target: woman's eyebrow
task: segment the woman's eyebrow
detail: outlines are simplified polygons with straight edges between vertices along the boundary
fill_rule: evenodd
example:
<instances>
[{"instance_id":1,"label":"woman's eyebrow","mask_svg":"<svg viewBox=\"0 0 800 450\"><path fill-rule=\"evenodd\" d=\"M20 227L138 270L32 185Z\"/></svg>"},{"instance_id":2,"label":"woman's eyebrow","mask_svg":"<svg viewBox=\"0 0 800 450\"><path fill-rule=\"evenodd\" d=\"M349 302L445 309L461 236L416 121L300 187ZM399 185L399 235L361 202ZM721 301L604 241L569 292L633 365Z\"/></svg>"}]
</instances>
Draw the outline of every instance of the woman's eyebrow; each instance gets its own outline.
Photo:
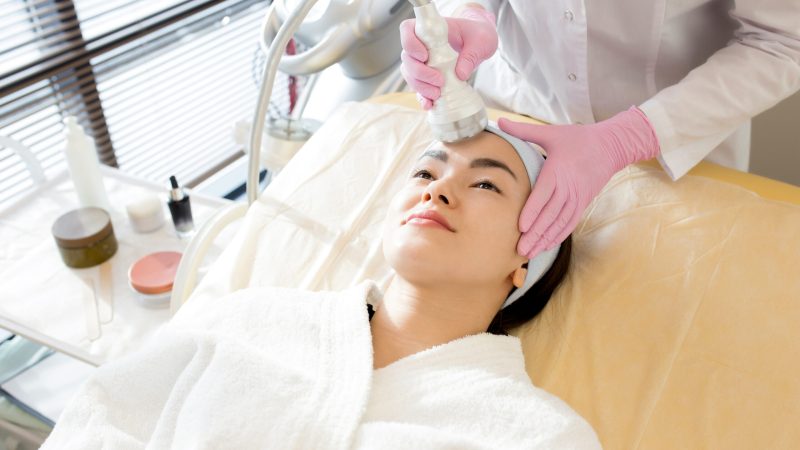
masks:
<instances>
[{"instance_id":1,"label":"woman's eyebrow","mask_svg":"<svg viewBox=\"0 0 800 450\"><path fill-rule=\"evenodd\" d=\"M470 168L481 168L485 167L492 168L498 168L504 170L510 174L517 181L517 177L511 169L504 163L500 161L494 159L486 158L479 158L473 160L470 165Z\"/></svg>"},{"instance_id":2,"label":"woman's eyebrow","mask_svg":"<svg viewBox=\"0 0 800 450\"><path fill-rule=\"evenodd\" d=\"M445 151L441 150L429 149L424 152L418 159L419 160L427 156L440 160L446 163L448 159L448 155Z\"/></svg>"},{"instance_id":3,"label":"woman's eyebrow","mask_svg":"<svg viewBox=\"0 0 800 450\"><path fill-rule=\"evenodd\" d=\"M470 168L498 168L506 171L517 181L517 177L513 171L503 162L489 158L478 158L473 160L470 165ZM436 159L440 160L446 163L448 160L448 155L444 150L429 149L422 154L418 160L427 156Z\"/></svg>"}]
</instances>

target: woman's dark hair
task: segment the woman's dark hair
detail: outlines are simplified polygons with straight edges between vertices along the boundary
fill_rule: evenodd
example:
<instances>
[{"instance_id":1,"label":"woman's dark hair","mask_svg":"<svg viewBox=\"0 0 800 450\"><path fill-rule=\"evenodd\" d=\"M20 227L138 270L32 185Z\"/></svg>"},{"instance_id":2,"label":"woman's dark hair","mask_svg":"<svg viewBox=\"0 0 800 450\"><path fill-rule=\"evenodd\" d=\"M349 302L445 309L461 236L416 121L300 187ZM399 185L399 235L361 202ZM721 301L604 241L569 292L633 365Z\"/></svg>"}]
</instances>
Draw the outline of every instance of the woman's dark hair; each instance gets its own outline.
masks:
<instances>
[{"instance_id":1,"label":"woman's dark hair","mask_svg":"<svg viewBox=\"0 0 800 450\"><path fill-rule=\"evenodd\" d=\"M552 294L565 277L570 263L571 255L572 238L570 234L561 245L555 260L550 268L543 275L527 292L509 306L500 310L493 319L487 331L492 334L507 335L509 330L530 320L540 313L549 301Z\"/></svg>"}]
</instances>

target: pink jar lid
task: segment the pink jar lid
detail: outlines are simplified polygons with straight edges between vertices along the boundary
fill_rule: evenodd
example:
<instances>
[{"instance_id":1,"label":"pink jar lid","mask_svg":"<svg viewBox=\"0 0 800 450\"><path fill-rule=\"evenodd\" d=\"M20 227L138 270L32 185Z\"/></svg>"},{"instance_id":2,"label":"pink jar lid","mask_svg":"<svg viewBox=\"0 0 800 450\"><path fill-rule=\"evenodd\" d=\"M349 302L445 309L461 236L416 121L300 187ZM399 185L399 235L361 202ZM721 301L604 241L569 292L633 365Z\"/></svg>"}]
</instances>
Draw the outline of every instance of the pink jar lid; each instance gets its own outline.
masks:
<instances>
[{"instance_id":1,"label":"pink jar lid","mask_svg":"<svg viewBox=\"0 0 800 450\"><path fill-rule=\"evenodd\" d=\"M141 258L132 264L128 273L130 284L137 291L144 294L159 294L171 291L176 273L182 256L180 252L167 251L151 253Z\"/></svg>"}]
</instances>

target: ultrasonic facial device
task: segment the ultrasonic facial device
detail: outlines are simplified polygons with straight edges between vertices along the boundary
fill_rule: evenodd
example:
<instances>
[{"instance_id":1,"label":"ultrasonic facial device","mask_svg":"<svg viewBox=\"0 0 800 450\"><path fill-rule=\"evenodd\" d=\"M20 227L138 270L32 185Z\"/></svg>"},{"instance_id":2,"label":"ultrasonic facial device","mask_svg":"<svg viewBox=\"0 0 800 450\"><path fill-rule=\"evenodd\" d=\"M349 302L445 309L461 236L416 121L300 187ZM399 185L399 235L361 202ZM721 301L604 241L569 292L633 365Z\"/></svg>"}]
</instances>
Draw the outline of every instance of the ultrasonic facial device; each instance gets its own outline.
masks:
<instances>
[{"instance_id":1,"label":"ultrasonic facial device","mask_svg":"<svg viewBox=\"0 0 800 450\"><path fill-rule=\"evenodd\" d=\"M413 6L416 18L415 33L427 48L429 53L427 64L441 71L444 77L444 84L441 90L441 97L436 100L433 106L428 112L427 120L436 138L444 142L455 142L473 137L486 128L488 121L484 102L477 92L465 81L460 80L455 74L455 70L458 54L448 43L448 24L439 13L432 0L409 0Z\"/></svg>"}]
</instances>

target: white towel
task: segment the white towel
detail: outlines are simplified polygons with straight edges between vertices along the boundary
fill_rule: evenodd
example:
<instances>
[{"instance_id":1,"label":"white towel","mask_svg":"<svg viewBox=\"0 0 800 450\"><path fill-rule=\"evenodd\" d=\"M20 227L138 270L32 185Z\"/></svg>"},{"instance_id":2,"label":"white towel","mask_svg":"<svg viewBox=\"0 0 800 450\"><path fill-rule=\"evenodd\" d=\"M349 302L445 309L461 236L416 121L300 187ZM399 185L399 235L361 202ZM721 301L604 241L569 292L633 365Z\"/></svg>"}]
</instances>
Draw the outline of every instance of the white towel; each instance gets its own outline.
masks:
<instances>
[{"instance_id":1,"label":"white towel","mask_svg":"<svg viewBox=\"0 0 800 450\"><path fill-rule=\"evenodd\" d=\"M203 299L188 302L173 319L141 352L101 367L66 408L43 449L140 448L265 448L298 449L398 448L534 448L533 443L543 448L599 448L592 429L561 401L533 387L525 375L519 343L515 338L484 334L465 338L407 357L377 371L372 370L371 336L365 302L375 303L381 294L374 284L367 282L342 292L309 292L278 288L247 288L215 301Z\"/></svg>"},{"instance_id":2,"label":"white towel","mask_svg":"<svg viewBox=\"0 0 800 450\"><path fill-rule=\"evenodd\" d=\"M591 426L562 401L553 395L533 386L525 371L521 344L518 338L483 333L459 339L412 355L375 371L367 410L361 421L355 448L362 449L534 449L598 449L600 444Z\"/></svg>"}]
</instances>

